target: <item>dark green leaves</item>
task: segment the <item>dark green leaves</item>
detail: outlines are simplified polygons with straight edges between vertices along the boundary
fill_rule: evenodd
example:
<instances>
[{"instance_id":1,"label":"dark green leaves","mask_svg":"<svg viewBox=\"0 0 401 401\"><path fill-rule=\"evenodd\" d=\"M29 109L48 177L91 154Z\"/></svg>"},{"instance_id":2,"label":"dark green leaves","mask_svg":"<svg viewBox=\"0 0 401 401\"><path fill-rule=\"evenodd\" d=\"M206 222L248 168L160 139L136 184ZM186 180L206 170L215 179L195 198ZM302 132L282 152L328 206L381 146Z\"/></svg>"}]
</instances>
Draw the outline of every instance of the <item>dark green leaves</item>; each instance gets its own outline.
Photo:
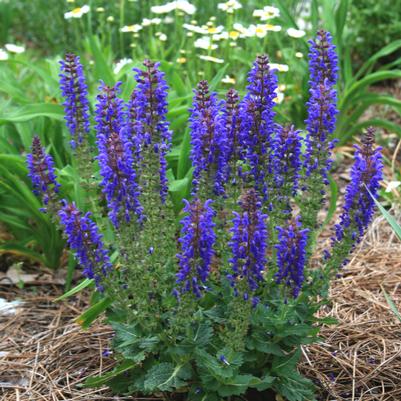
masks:
<instances>
[{"instance_id":1,"label":"dark green leaves","mask_svg":"<svg viewBox=\"0 0 401 401\"><path fill-rule=\"evenodd\" d=\"M146 392L154 392L158 390L163 391L172 391L185 385L187 379L191 378L191 371L189 366L185 365L180 365L176 366L171 363L162 363L155 364L152 369L150 369L146 375L144 385Z\"/></svg>"}]
</instances>

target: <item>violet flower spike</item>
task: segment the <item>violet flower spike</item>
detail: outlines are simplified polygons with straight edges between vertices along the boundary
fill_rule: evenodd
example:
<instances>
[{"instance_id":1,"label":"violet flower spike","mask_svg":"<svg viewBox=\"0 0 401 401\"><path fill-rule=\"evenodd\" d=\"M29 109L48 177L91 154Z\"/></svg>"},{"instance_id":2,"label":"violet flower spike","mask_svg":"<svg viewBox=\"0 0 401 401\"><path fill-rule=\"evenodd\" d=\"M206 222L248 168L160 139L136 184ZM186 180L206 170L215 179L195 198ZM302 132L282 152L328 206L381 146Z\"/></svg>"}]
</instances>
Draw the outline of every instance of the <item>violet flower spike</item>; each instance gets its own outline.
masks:
<instances>
[{"instance_id":1,"label":"violet flower spike","mask_svg":"<svg viewBox=\"0 0 401 401\"><path fill-rule=\"evenodd\" d=\"M352 229L351 238L356 244L360 240L372 220L375 209L375 203L368 191L377 199L382 176L383 164L380 146L374 148L374 128L368 128L368 129L362 140L362 146L355 145L355 160L351 172L351 180L346 189L343 211L340 217L340 223L336 225L334 242L338 242L342 240L347 230Z\"/></svg>"},{"instance_id":2,"label":"violet flower spike","mask_svg":"<svg viewBox=\"0 0 401 401\"><path fill-rule=\"evenodd\" d=\"M248 289L242 294L246 301L249 297L249 293L253 293L264 279L263 274L266 264L267 235L266 222L267 216L261 212L261 203L255 189L251 188L241 197L240 203L241 213L234 212L233 225L231 229L232 237L229 243L232 253L232 257L230 261L232 268L232 274L228 275L228 279L235 290L236 295L238 292L239 280L246 280Z\"/></svg>"},{"instance_id":3,"label":"violet flower spike","mask_svg":"<svg viewBox=\"0 0 401 401\"><path fill-rule=\"evenodd\" d=\"M118 134L124 126L125 122L124 101L117 96L120 92L121 82L117 82L114 86L107 86L102 80L99 87L99 93L97 96L97 103L95 107L95 118L96 125L95 127L97 136L104 135L107 139L113 132Z\"/></svg>"},{"instance_id":4,"label":"violet flower spike","mask_svg":"<svg viewBox=\"0 0 401 401\"><path fill-rule=\"evenodd\" d=\"M27 155L26 160L28 168L28 175L32 182L34 195L41 195L44 205L48 205L49 201L54 198L54 194L58 193L60 185L57 181L57 179L54 168L54 162L51 156L46 153L45 149L42 145L38 136L34 135L31 148L31 153Z\"/></svg>"},{"instance_id":5,"label":"violet flower spike","mask_svg":"<svg viewBox=\"0 0 401 401\"><path fill-rule=\"evenodd\" d=\"M226 173L227 177L227 181L231 175L232 180L235 180L235 175L241 176L241 171L235 171L237 168L237 161L244 159L245 150L240 141L240 126L241 128L239 110L239 97L238 92L232 88L227 92L225 101L222 108L222 117L219 122L224 126L220 129L224 134L224 138L226 145Z\"/></svg>"},{"instance_id":6,"label":"violet flower spike","mask_svg":"<svg viewBox=\"0 0 401 401\"><path fill-rule=\"evenodd\" d=\"M64 60L60 60L60 89L65 100L63 104L65 112L65 116L66 124L72 137L71 144L73 150L82 143L85 135L89 133L90 128L89 113L89 104L86 80L84 76L82 64L79 57L71 53L67 53Z\"/></svg>"},{"instance_id":7,"label":"violet flower spike","mask_svg":"<svg viewBox=\"0 0 401 401\"><path fill-rule=\"evenodd\" d=\"M300 174L302 166L301 155L302 139L300 130L295 130L294 126L288 126L280 128L274 141L273 160L274 161L273 168L274 173L273 176L274 186L279 197L281 192L284 201L288 201L288 196L295 196L299 186ZM290 191L282 190L287 187Z\"/></svg>"},{"instance_id":8,"label":"violet flower spike","mask_svg":"<svg viewBox=\"0 0 401 401\"><path fill-rule=\"evenodd\" d=\"M335 130L337 110L336 106L337 100L337 94L335 87L338 76L338 60L332 40L331 34L325 31L319 30L315 41L310 41L309 65L310 77L309 83L310 89L310 98L307 104L308 116L305 121L307 130L305 159L304 164L306 176L310 176L316 169L322 175L324 184L328 186L328 173L332 163L331 156L331 152L334 147L335 143L331 138Z\"/></svg>"},{"instance_id":9,"label":"violet flower spike","mask_svg":"<svg viewBox=\"0 0 401 401\"><path fill-rule=\"evenodd\" d=\"M278 284L283 283L290 288L291 288L293 297L296 298L300 293L304 279L304 272L307 256L307 245L309 229L302 229L299 219L290 221L288 227L275 227L278 231L277 258L278 271L275 276Z\"/></svg>"},{"instance_id":10,"label":"violet flower spike","mask_svg":"<svg viewBox=\"0 0 401 401\"><path fill-rule=\"evenodd\" d=\"M135 214L138 222L142 222L143 218L143 208L138 200L141 193L137 181L137 175L134 166L134 161L131 138L129 137L130 133L126 128L124 117L123 101L117 97L119 88L119 84L113 87L109 87L103 84L101 86L102 91L98 96L98 103L96 107L97 135L97 144L99 151L98 159L100 168L100 173L103 179L101 183L102 191L105 195L109 211L109 218L115 227L119 227L122 219L127 223L131 221L131 213Z\"/></svg>"},{"instance_id":11,"label":"violet flower spike","mask_svg":"<svg viewBox=\"0 0 401 401\"><path fill-rule=\"evenodd\" d=\"M271 152L273 139L275 134L276 128L274 121L275 114L274 110L277 87L277 78L274 70L271 70L269 66L269 60L267 56L263 55L257 57L248 76L249 85L247 87L248 92L241 103L240 108L241 129L240 142L242 146L246 148L246 159L250 165L251 169L251 177L253 178L255 186L261 194L265 202L268 198L267 175L272 173Z\"/></svg>"},{"instance_id":12,"label":"violet flower spike","mask_svg":"<svg viewBox=\"0 0 401 401\"><path fill-rule=\"evenodd\" d=\"M204 80L199 82L195 94L193 102L193 106L190 110L191 150L190 157L194 168L193 177L193 196L198 192L201 179L208 183L210 179L213 184L213 191L216 195L220 195L224 194L224 183L226 179L227 163L227 143L225 136L224 128L219 114L221 105L218 101L216 92L210 93L208 82Z\"/></svg>"},{"instance_id":13,"label":"violet flower spike","mask_svg":"<svg viewBox=\"0 0 401 401\"><path fill-rule=\"evenodd\" d=\"M165 74L159 69L160 63L156 63L146 59L143 64L146 70L135 68L136 76L137 85L133 99L137 116L137 120L141 127L139 129L143 146L153 146L153 150L159 157L160 196L163 204L166 200L168 191L167 168L166 154L170 151L172 134L167 117L167 101L168 87L165 78Z\"/></svg>"},{"instance_id":14,"label":"violet flower spike","mask_svg":"<svg viewBox=\"0 0 401 401\"><path fill-rule=\"evenodd\" d=\"M83 269L83 273L87 278L94 279L98 290L103 291L102 281L109 273L112 267L108 253L104 246L101 235L96 224L92 221L90 212L84 214L78 210L75 204L64 201L64 205L58 213L61 225L64 227L64 232L67 238L68 245L74 252L78 262Z\"/></svg>"},{"instance_id":15,"label":"violet flower spike","mask_svg":"<svg viewBox=\"0 0 401 401\"><path fill-rule=\"evenodd\" d=\"M214 212L211 206L212 201L208 200L203 204L199 199L195 199L190 203L184 199L185 206L183 210L188 214L181 220L182 228L181 235L179 242L181 245L181 251L177 256L179 263L179 269L176 282L180 286L173 292L177 295L192 291L198 299L202 296L202 292L206 287L206 283L210 270L214 254L213 248L216 238L214 231L215 224L213 221Z\"/></svg>"}]
</instances>

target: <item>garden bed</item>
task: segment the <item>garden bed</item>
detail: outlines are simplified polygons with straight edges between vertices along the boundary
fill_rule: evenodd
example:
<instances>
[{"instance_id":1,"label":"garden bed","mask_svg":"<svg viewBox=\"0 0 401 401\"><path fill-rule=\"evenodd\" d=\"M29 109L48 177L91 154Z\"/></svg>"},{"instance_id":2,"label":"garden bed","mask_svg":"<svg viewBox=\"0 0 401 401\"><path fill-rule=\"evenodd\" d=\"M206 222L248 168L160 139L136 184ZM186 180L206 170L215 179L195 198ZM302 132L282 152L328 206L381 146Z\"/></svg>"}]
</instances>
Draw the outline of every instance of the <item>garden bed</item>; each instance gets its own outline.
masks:
<instances>
[{"instance_id":1,"label":"garden bed","mask_svg":"<svg viewBox=\"0 0 401 401\"><path fill-rule=\"evenodd\" d=\"M401 246L381 217L374 222L363 243L356 251L343 276L337 279L331 290L332 305L321 311L321 315L335 317L340 323L336 326L324 327L321 333L322 343L303 348L304 359L300 368L304 374L314 380L319 390L319 400L344 400L383 401L401 399L401 325L395 318L387 304L380 286L382 285L395 301L397 306L401 308ZM24 304L18 305L16 315L0 315L0 395L4 401L28 400L37 401L146 400L157 400L158 398L115 397L106 389L83 389L79 387L87 376L100 374L110 369L114 363L111 357L106 356L113 330L100 322L95 323L87 332L73 321L87 304L87 294L81 294L64 302L56 303L52 300L62 293L62 287L50 283L37 286L31 286L21 290L9 285L0 285L0 297L10 300L21 299Z\"/></svg>"}]
</instances>

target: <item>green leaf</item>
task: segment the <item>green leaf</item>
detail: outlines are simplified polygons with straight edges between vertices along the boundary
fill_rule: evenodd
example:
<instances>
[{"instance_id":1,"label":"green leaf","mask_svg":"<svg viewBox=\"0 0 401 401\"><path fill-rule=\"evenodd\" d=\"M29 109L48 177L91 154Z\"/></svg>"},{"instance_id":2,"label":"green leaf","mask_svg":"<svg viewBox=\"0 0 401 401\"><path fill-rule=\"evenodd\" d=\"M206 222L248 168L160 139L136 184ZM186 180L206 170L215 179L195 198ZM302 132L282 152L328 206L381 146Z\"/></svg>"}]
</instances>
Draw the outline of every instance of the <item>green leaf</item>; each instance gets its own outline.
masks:
<instances>
[{"instance_id":1,"label":"green leaf","mask_svg":"<svg viewBox=\"0 0 401 401\"><path fill-rule=\"evenodd\" d=\"M94 58L95 78L98 80L104 80L105 84L110 86L114 84L114 77L113 72L108 63L104 55L101 50L101 45L100 45L98 37L92 35L89 39L90 48Z\"/></svg>"},{"instance_id":2,"label":"green leaf","mask_svg":"<svg viewBox=\"0 0 401 401\"><path fill-rule=\"evenodd\" d=\"M374 65L377 60L390 54L396 51L400 48L401 48L401 39L397 40L396 40L385 46L377 52L370 57L362 66L355 76L356 80L357 79L364 74Z\"/></svg>"},{"instance_id":3,"label":"green leaf","mask_svg":"<svg viewBox=\"0 0 401 401\"><path fill-rule=\"evenodd\" d=\"M192 339L193 343L200 347L202 347L208 345L213 336L213 329L210 323L199 323L195 331L194 335Z\"/></svg>"},{"instance_id":4,"label":"green leaf","mask_svg":"<svg viewBox=\"0 0 401 401\"><path fill-rule=\"evenodd\" d=\"M301 349L297 347L297 350L292 354L290 354L284 357L274 357L272 364L272 370L277 374L285 376L286 372L290 371L295 370L297 364L300 358L301 353Z\"/></svg>"},{"instance_id":5,"label":"green leaf","mask_svg":"<svg viewBox=\"0 0 401 401\"><path fill-rule=\"evenodd\" d=\"M33 261L38 262L43 265L46 265L46 262L43 257L40 253L36 252L28 247L17 243L12 242L8 242L0 245L0 254L11 254L18 257L25 257ZM1 220L5 221L4 219L0 219Z\"/></svg>"},{"instance_id":6,"label":"green leaf","mask_svg":"<svg viewBox=\"0 0 401 401\"><path fill-rule=\"evenodd\" d=\"M91 323L103 312L112 304L113 300L113 299L106 297L105 297L95 304L88 309L77 318L76 321L83 329L88 329Z\"/></svg>"},{"instance_id":7,"label":"green leaf","mask_svg":"<svg viewBox=\"0 0 401 401\"><path fill-rule=\"evenodd\" d=\"M181 144L177 170L177 179L182 179L184 178L191 167L191 163L189 155L190 155L190 147L191 149L190 140L190 135L188 129L185 133Z\"/></svg>"},{"instance_id":8,"label":"green leaf","mask_svg":"<svg viewBox=\"0 0 401 401\"><path fill-rule=\"evenodd\" d=\"M229 397L235 395L239 395L244 394L251 385L257 383L257 378L251 375L240 375L240 374L232 378L227 379L221 382L219 382L216 389L219 395L223 397Z\"/></svg>"},{"instance_id":9,"label":"green leaf","mask_svg":"<svg viewBox=\"0 0 401 401\"><path fill-rule=\"evenodd\" d=\"M337 43L342 49L342 37L348 11L349 1L347 0L341 0L339 3L335 16L336 28L336 35Z\"/></svg>"},{"instance_id":10,"label":"green leaf","mask_svg":"<svg viewBox=\"0 0 401 401\"><path fill-rule=\"evenodd\" d=\"M65 293L59 297L54 300L55 302L64 300L65 299L72 296L86 288L94 283L94 281L95 280L86 278L80 283L76 286Z\"/></svg>"},{"instance_id":11,"label":"green leaf","mask_svg":"<svg viewBox=\"0 0 401 401\"><path fill-rule=\"evenodd\" d=\"M210 91L214 91L220 83L226 71L229 66L229 64L227 63L220 69L211 81L209 86L210 90Z\"/></svg>"},{"instance_id":12,"label":"green leaf","mask_svg":"<svg viewBox=\"0 0 401 401\"><path fill-rule=\"evenodd\" d=\"M351 102L352 98L368 87L374 83L383 81L391 79L397 79L401 78L401 70L394 70L392 71L380 71L374 72L368 75L354 83L345 91L341 100L339 103L339 109L344 109L348 107L348 103Z\"/></svg>"},{"instance_id":13,"label":"green leaf","mask_svg":"<svg viewBox=\"0 0 401 401\"><path fill-rule=\"evenodd\" d=\"M393 216L385 209L371 193L365 184L365 187L374 201L376 205L380 211L392 228L394 232L401 241L401 227L397 222Z\"/></svg>"},{"instance_id":14,"label":"green leaf","mask_svg":"<svg viewBox=\"0 0 401 401\"><path fill-rule=\"evenodd\" d=\"M357 133L371 126L376 127L380 127L385 129L396 134L401 138L401 128L399 125L388 120L377 118L371 118L373 119L366 120L354 125L347 131L342 133L341 137L339 139L339 145L343 145L345 143Z\"/></svg>"},{"instance_id":15,"label":"green leaf","mask_svg":"<svg viewBox=\"0 0 401 401\"><path fill-rule=\"evenodd\" d=\"M99 387L105 384L112 379L117 376L135 367L136 363L132 361L126 360L124 362L115 368L111 371L105 374L100 376L90 377L86 379L84 384L83 387Z\"/></svg>"},{"instance_id":16,"label":"green leaf","mask_svg":"<svg viewBox=\"0 0 401 401\"><path fill-rule=\"evenodd\" d=\"M48 103L43 103L39 104L33 104L25 105L16 110L12 113L5 115L0 115L0 124L22 122L30 120L39 117L47 117L61 121L64 120L64 112L62 106L60 105Z\"/></svg>"},{"instance_id":17,"label":"green leaf","mask_svg":"<svg viewBox=\"0 0 401 401\"><path fill-rule=\"evenodd\" d=\"M395 304L389 295L385 290L383 286L381 284L381 288L385 297L386 300L391 309L399 321L401 322L401 315L397 308Z\"/></svg>"},{"instance_id":18,"label":"green leaf","mask_svg":"<svg viewBox=\"0 0 401 401\"><path fill-rule=\"evenodd\" d=\"M171 363L164 362L156 365L151 368L146 375L144 384L146 391L152 392L156 390L165 391L172 391L175 389L182 387L186 384L185 380L189 379L191 376L191 371L189 367L185 364L176 366Z\"/></svg>"}]
</instances>

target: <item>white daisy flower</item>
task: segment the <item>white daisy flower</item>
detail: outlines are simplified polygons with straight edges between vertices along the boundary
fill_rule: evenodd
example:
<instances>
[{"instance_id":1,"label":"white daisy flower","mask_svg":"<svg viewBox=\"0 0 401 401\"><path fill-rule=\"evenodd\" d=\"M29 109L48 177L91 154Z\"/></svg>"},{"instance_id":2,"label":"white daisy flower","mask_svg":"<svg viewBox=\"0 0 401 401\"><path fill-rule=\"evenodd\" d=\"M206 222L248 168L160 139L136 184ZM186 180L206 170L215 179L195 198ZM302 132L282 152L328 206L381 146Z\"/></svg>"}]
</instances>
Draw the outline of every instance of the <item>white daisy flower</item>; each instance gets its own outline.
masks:
<instances>
[{"instance_id":1,"label":"white daisy flower","mask_svg":"<svg viewBox=\"0 0 401 401\"><path fill-rule=\"evenodd\" d=\"M25 52L25 47L21 46L20 46L13 44L7 43L9 44L5 44L5 47L8 52L13 53L19 54Z\"/></svg>"},{"instance_id":2,"label":"white daisy flower","mask_svg":"<svg viewBox=\"0 0 401 401\"><path fill-rule=\"evenodd\" d=\"M306 32L304 30L300 30L292 28L288 28L287 30L287 34L291 37L296 38L300 38L304 36L305 36Z\"/></svg>"},{"instance_id":3,"label":"white daisy flower","mask_svg":"<svg viewBox=\"0 0 401 401\"><path fill-rule=\"evenodd\" d=\"M181 11L187 14L191 15L195 13L196 9L196 7L187 1L185 0L178 0L158 6L152 6L151 8L151 12L158 14L165 14L176 10Z\"/></svg>"},{"instance_id":4,"label":"white daisy flower","mask_svg":"<svg viewBox=\"0 0 401 401\"><path fill-rule=\"evenodd\" d=\"M0 48L0 61L3 61L8 59L9 57L8 53L3 49Z\"/></svg>"},{"instance_id":5,"label":"white daisy flower","mask_svg":"<svg viewBox=\"0 0 401 401\"><path fill-rule=\"evenodd\" d=\"M269 63L269 67L273 70L278 70L280 72L287 72L289 70L289 66L285 64L271 63Z\"/></svg>"},{"instance_id":6,"label":"white daisy flower","mask_svg":"<svg viewBox=\"0 0 401 401\"><path fill-rule=\"evenodd\" d=\"M130 63L132 63L133 60L130 58L124 58L120 60L115 64L115 65L113 70L114 74L118 74L124 66Z\"/></svg>"},{"instance_id":7,"label":"white daisy flower","mask_svg":"<svg viewBox=\"0 0 401 401\"><path fill-rule=\"evenodd\" d=\"M253 15L255 17L259 17L261 21L264 21L275 18L280 16L280 11L278 8L271 6L266 6L262 9L260 9L254 10Z\"/></svg>"},{"instance_id":8,"label":"white daisy flower","mask_svg":"<svg viewBox=\"0 0 401 401\"><path fill-rule=\"evenodd\" d=\"M207 27L201 27L197 25L191 24L183 24L184 29L188 30L188 31L197 33L206 35L207 33L208 35L208 31Z\"/></svg>"},{"instance_id":9,"label":"white daisy flower","mask_svg":"<svg viewBox=\"0 0 401 401\"><path fill-rule=\"evenodd\" d=\"M128 32L135 33L139 32L143 28L142 26L138 24L134 24L134 25L125 26L121 28L121 32Z\"/></svg>"},{"instance_id":10,"label":"white daisy flower","mask_svg":"<svg viewBox=\"0 0 401 401\"><path fill-rule=\"evenodd\" d=\"M222 59L210 56L204 55L199 55L198 57L202 60L208 61L220 64L223 63L224 63L224 59Z\"/></svg>"},{"instance_id":11,"label":"white daisy flower","mask_svg":"<svg viewBox=\"0 0 401 401\"><path fill-rule=\"evenodd\" d=\"M84 6L76 8L69 12L67 12L64 14L64 18L67 19L76 18L80 18L85 14L86 14L90 11L90 7L88 5L84 5Z\"/></svg>"},{"instance_id":12,"label":"white daisy flower","mask_svg":"<svg viewBox=\"0 0 401 401\"><path fill-rule=\"evenodd\" d=\"M221 81L222 83L229 84L235 84L236 82L236 80L232 77L228 76L230 75L225 75L225 76Z\"/></svg>"},{"instance_id":13,"label":"white daisy flower","mask_svg":"<svg viewBox=\"0 0 401 401\"><path fill-rule=\"evenodd\" d=\"M215 44L213 44L210 38L211 37L205 36L198 39L194 42L194 45L195 47L207 50L214 50L218 48L219 47Z\"/></svg>"},{"instance_id":14,"label":"white daisy flower","mask_svg":"<svg viewBox=\"0 0 401 401\"><path fill-rule=\"evenodd\" d=\"M242 8L242 5L236 0L228 0L227 2L223 3L218 3L218 9L219 9L228 13L229 14L233 14L235 10Z\"/></svg>"}]
</instances>

